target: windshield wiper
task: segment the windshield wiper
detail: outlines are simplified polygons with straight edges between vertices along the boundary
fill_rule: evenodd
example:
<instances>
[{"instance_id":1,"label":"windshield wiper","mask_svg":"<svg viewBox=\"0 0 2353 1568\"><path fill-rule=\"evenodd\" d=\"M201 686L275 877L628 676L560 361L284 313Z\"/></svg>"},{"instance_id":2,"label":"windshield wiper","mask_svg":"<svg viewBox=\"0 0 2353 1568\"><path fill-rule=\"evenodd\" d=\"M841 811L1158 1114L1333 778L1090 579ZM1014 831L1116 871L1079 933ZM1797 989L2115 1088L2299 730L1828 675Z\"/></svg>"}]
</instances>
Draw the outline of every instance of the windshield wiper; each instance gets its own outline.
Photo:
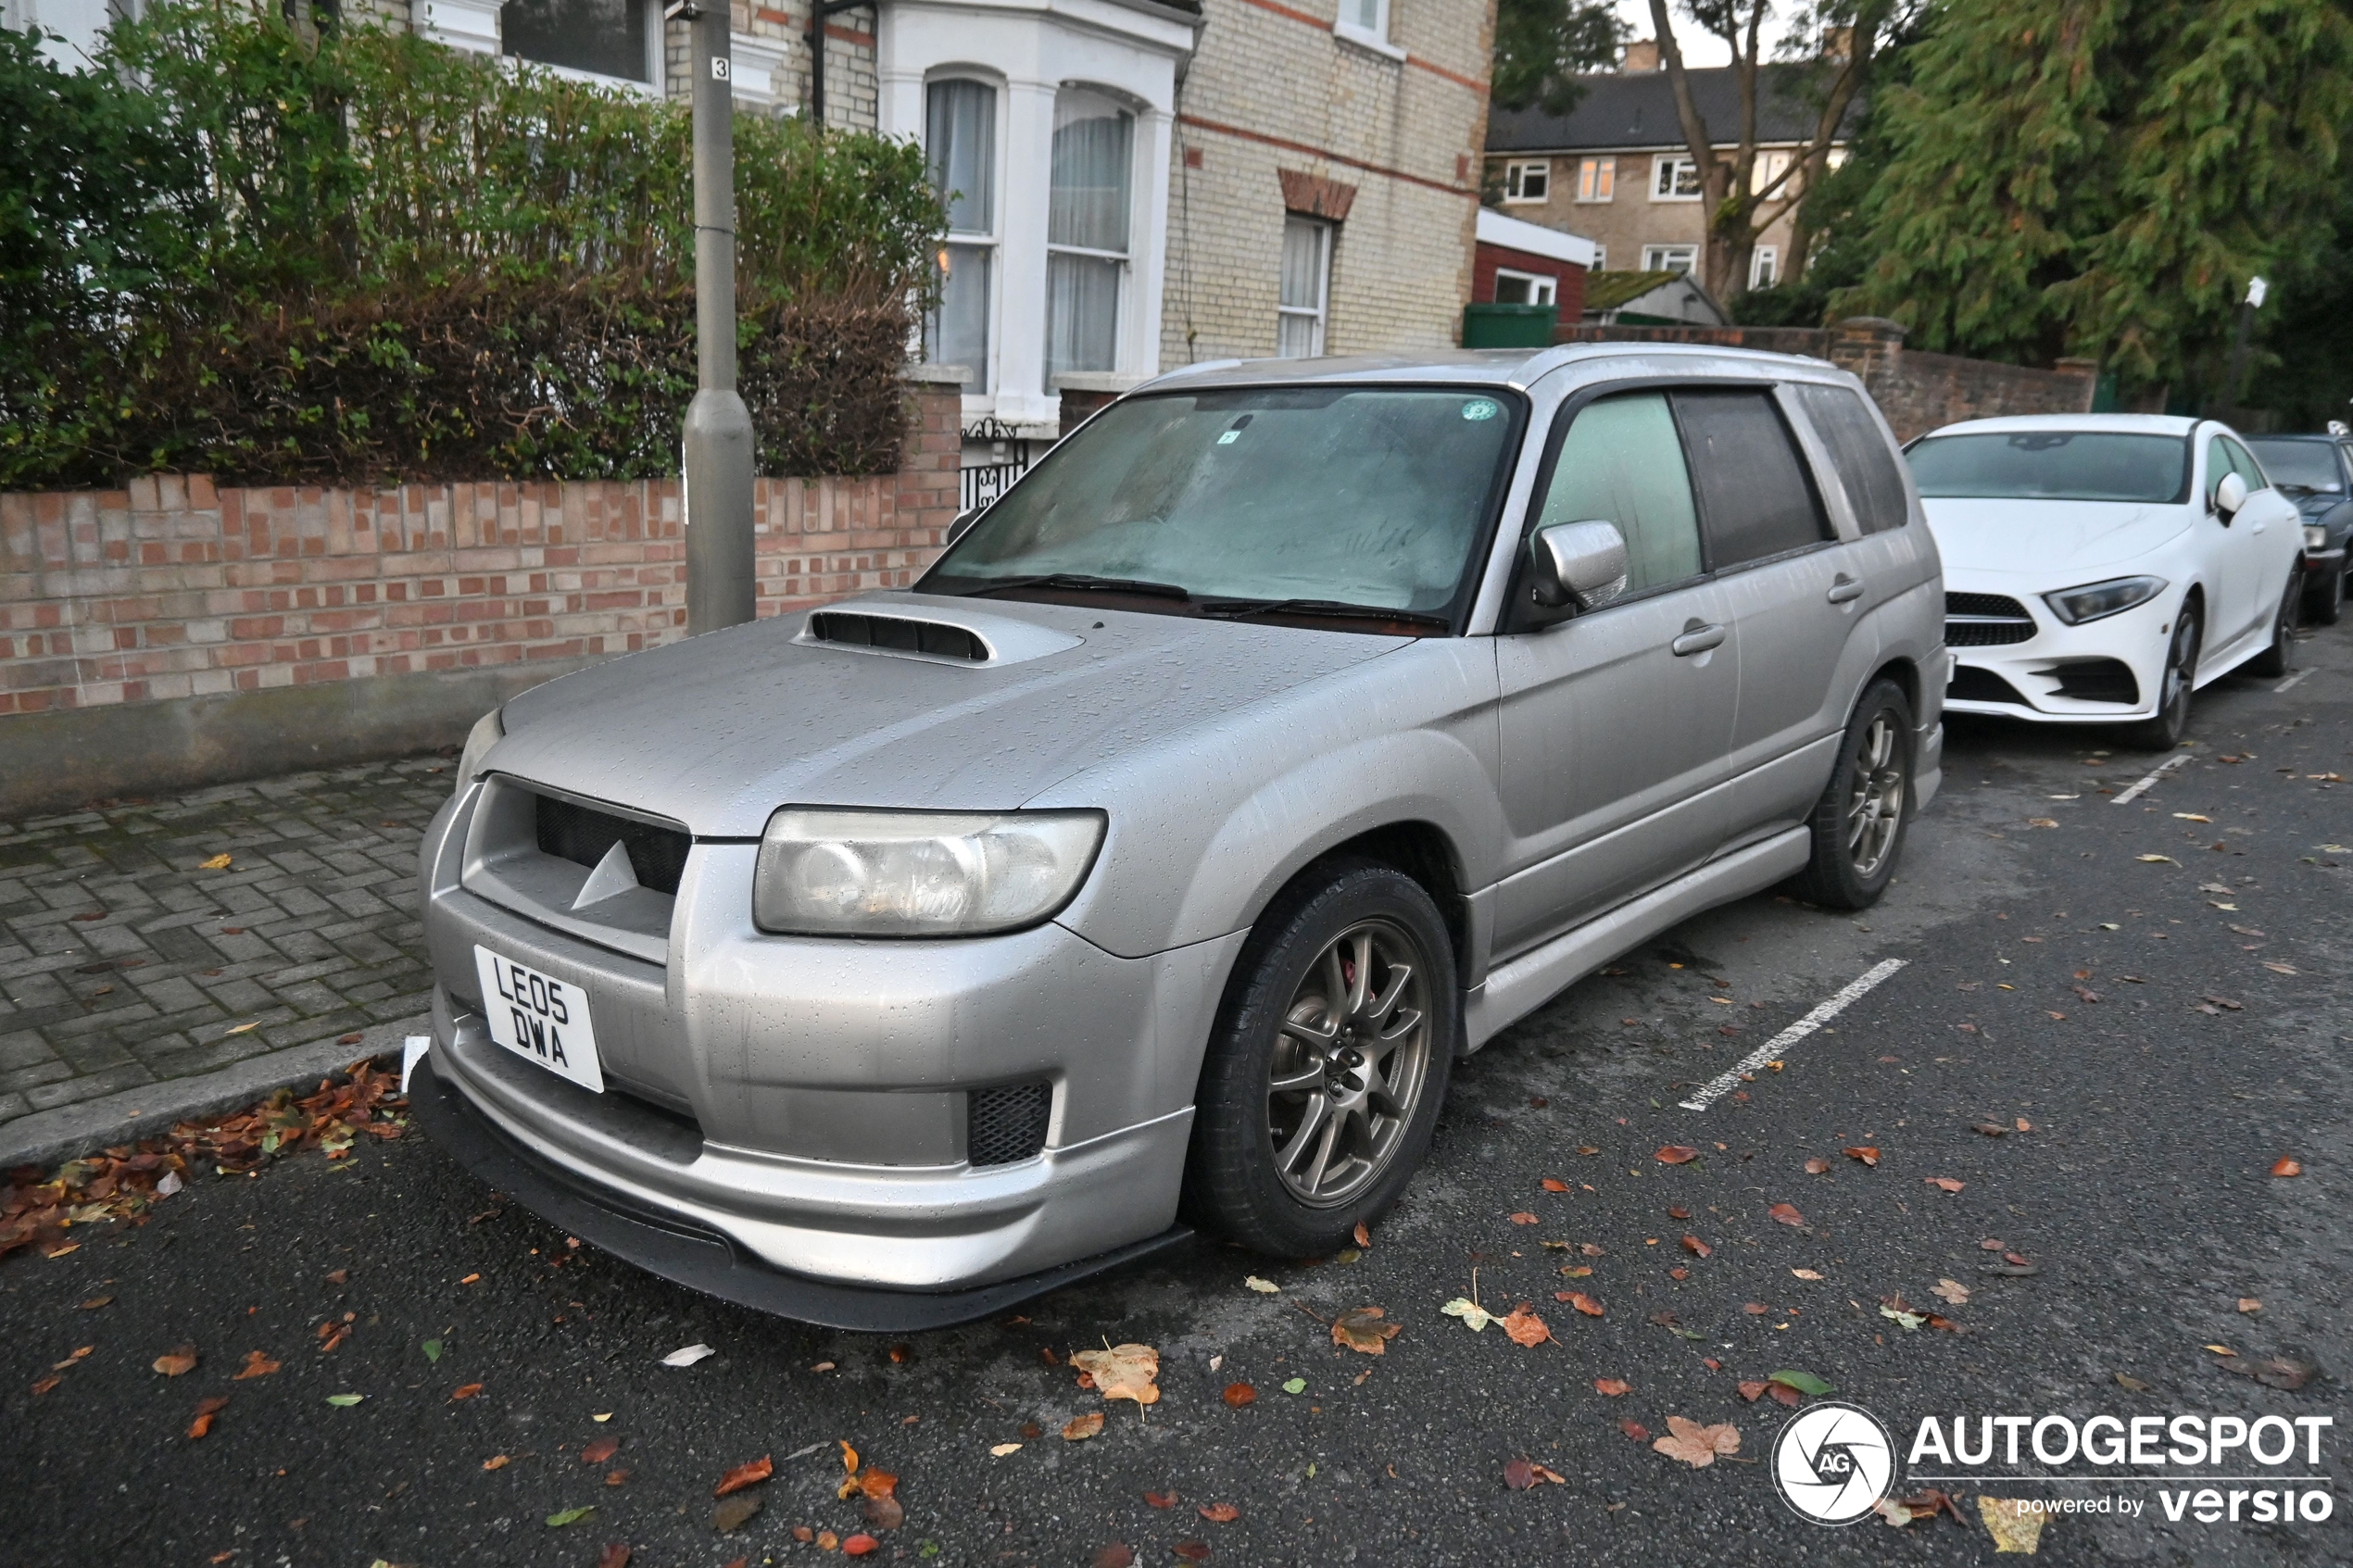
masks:
<instances>
[{"instance_id":1,"label":"windshield wiper","mask_svg":"<svg viewBox=\"0 0 2353 1568\"><path fill-rule=\"evenodd\" d=\"M1177 584L1143 580L1106 577L1076 572L1051 572L990 581L980 586L963 591L963 596L982 596L1026 588L1039 587L1139 596L1189 601L1191 596L1188 590Z\"/></svg>"},{"instance_id":2,"label":"windshield wiper","mask_svg":"<svg viewBox=\"0 0 2353 1568\"><path fill-rule=\"evenodd\" d=\"M1412 610L1319 598L1292 598L1278 600L1218 600L1202 602L1202 613L1227 619L1239 619L1274 614L1390 621L1451 631L1452 621L1444 616Z\"/></svg>"}]
</instances>

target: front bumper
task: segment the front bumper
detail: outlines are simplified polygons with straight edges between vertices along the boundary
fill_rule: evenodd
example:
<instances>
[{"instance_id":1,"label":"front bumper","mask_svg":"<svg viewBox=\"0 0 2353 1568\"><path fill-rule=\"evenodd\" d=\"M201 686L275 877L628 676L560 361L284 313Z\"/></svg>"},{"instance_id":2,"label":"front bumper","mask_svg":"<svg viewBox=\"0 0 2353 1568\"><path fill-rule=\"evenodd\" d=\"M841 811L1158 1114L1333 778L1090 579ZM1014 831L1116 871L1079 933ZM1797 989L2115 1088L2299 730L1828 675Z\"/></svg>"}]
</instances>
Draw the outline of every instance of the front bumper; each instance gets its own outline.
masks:
<instances>
[{"instance_id":1,"label":"front bumper","mask_svg":"<svg viewBox=\"0 0 2353 1568\"><path fill-rule=\"evenodd\" d=\"M912 1326L966 1317L1171 1241L1201 1053L1239 935L1137 960L1115 958L1056 924L972 941L863 942L766 936L749 924L750 845L696 843L686 859L667 935L655 945L600 942L529 909L506 884L470 876L469 822L483 788L468 787L436 819L422 847L426 938L436 975L431 1060L454 1146L494 1184L652 1270L735 1300L842 1326ZM475 946L579 987L587 995L609 1091L592 1094L497 1045L482 1015ZM966 1110L976 1092L1013 1083L1051 1086L1042 1147L1001 1164L968 1160ZM852 1313L828 1291L894 1298Z\"/></svg>"},{"instance_id":2,"label":"front bumper","mask_svg":"<svg viewBox=\"0 0 2353 1568\"><path fill-rule=\"evenodd\" d=\"M2182 590L2173 587L2145 605L2083 625L2070 626L2058 621L2040 596L2003 581L1981 582L1947 575L1948 603L2002 600L2016 607L2018 626L1992 626L1947 618L1946 640L1955 662L1944 710L2057 723L2133 722L2155 715L2175 611L2180 608ZM2018 635L2020 640L1995 643L1971 640L1990 634Z\"/></svg>"}]
</instances>

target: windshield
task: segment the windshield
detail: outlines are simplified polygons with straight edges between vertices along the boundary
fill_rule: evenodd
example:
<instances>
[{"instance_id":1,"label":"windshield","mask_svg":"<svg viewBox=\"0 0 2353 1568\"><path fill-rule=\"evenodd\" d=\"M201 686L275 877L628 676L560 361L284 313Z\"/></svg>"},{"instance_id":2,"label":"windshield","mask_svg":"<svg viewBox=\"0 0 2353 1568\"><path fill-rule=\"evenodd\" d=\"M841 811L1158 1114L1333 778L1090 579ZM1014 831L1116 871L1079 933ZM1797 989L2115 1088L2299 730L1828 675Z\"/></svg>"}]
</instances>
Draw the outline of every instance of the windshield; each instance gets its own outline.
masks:
<instances>
[{"instance_id":1,"label":"windshield","mask_svg":"<svg viewBox=\"0 0 2353 1568\"><path fill-rule=\"evenodd\" d=\"M2114 432L2027 431L1937 436L1916 442L1906 452L1922 496L2173 503L2187 497L2191 453L2184 436Z\"/></svg>"},{"instance_id":2,"label":"windshield","mask_svg":"<svg viewBox=\"0 0 2353 1568\"><path fill-rule=\"evenodd\" d=\"M2338 492L2345 488L2332 441L2257 440L2247 442L2275 483L2312 491Z\"/></svg>"},{"instance_id":3,"label":"windshield","mask_svg":"<svg viewBox=\"0 0 2353 1568\"><path fill-rule=\"evenodd\" d=\"M1088 592L1084 578L1135 596L1135 608L1217 614L1236 606L1305 601L1450 619L1470 589L1468 565L1493 516L1523 416L1519 398L1500 393L1418 387L1327 386L1203 391L1140 396L1113 406L1055 448L945 553L921 587L939 593Z\"/></svg>"}]
</instances>

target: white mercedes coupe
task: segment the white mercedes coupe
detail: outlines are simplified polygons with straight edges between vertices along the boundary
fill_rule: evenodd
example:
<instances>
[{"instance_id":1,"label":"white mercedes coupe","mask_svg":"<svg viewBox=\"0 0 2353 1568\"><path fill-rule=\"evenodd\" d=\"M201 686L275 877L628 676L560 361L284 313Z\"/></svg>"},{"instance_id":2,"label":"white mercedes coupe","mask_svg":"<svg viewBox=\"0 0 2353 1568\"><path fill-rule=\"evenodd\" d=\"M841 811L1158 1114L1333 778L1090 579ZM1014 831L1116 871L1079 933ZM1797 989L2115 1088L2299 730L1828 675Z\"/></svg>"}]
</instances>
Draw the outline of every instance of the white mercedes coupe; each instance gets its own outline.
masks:
<instances>
[{"instance_id":1,"label":"white mercedes coupe","mask_svg":"<svg viewBox=\"0 0 2353 1568\"><path fill-rule=\"evenodd\" d=\"M1947 645L1955 663L1946 709L2042 722L2122 724L2132 744L2169 750L2183 738L2194 690L2244 666L2255 674L2284 673L2301 587L2301 517L2232 430L2215 421L2160 415L2082 415L1984 419L1948 425L1913 443L1906 452L1944 562Z\"/></svg>"}]
</instances>

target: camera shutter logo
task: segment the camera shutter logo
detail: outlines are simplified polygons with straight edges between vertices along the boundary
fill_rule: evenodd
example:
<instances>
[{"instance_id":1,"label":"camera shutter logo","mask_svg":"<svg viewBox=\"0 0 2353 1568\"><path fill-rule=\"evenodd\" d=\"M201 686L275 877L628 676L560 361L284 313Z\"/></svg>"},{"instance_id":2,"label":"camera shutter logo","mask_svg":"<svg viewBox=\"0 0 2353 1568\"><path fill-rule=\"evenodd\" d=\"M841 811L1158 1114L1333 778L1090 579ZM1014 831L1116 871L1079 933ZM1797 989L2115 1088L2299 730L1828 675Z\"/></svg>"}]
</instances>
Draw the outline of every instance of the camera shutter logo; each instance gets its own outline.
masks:
<instances>
[{"instance_id":1,"label":"camera shutter logo","mask_svg":"<svg viewBox=\"0 0 2353 1568\"><path fill-rule=\"evenodd\" d=\"M1867 1517L1894 1486L1894 1445L1885 1426L1869 1412L1851 1404L1825 1401L1809 1405L1787 1422L1777 1438L1771 1457L1773 1481L1783 1499L1805 1520L1826 1525L1843 1525Z\"/></svg>"}]
</instances>

